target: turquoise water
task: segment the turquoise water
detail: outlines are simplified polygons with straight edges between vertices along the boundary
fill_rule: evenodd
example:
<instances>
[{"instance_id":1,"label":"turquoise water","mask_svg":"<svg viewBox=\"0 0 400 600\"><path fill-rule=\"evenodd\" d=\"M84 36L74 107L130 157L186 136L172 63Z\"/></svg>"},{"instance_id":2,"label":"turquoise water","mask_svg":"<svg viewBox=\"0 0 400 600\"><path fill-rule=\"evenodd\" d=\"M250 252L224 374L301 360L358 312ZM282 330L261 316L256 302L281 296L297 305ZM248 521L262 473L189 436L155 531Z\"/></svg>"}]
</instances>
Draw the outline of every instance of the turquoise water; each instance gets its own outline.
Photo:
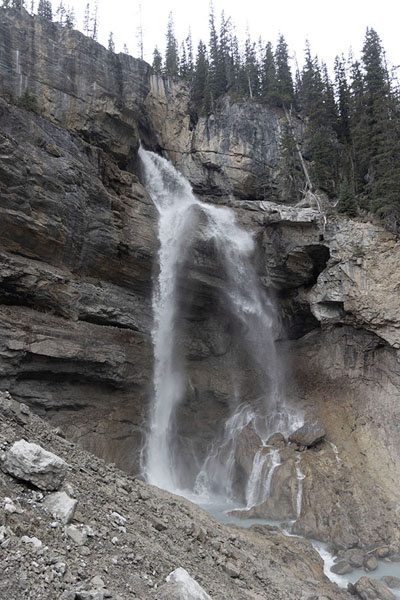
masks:
<instances>
[{"instance_id":1,"label":"turquoise water","mask_svg":"<svg viewBox=\"0 0 400 600\"><path fill-rule=\"evenodd\" d=\"M395 563L384 560L378 561L378 567L375 571L367 572L360 568L354 569L351 573L344 575L337 575L329 570L334 565L335 557L328 550L326 544L312 540L310 540L316 550L317 550L324 561L324 570L325 574L331 581L336 583L340 588L346 588L349 583L355 583L363 576L379 580L384 576L391 576L400 577L400 563ZM282 528L282 524L276 521L261 519L241 519L228 513L234 510L241 510L237 506L229 505L225 502L204 502L198 503L200 507L210 514L220 522L227 524L231 524L246 528L256 525L267 525L279 527L286 535L291 535ZM390 589L395 597L400 599L400 589Z\"/></svg>"}]
</instances>

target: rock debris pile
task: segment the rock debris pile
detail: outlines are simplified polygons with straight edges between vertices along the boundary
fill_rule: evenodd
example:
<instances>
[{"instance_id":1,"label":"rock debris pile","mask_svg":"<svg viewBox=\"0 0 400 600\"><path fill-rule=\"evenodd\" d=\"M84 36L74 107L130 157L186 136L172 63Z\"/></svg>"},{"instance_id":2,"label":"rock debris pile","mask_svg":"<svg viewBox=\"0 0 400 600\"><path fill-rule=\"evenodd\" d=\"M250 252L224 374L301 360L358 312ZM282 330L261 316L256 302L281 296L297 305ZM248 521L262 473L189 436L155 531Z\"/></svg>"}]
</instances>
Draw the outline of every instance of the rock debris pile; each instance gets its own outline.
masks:
<instances>
[{"instance_id":1,"label":"rock debris pile","mask_svg":"<svg viewBox=\"0 0 400 600\"><path fill-rule=\"evenodd\" d=\"M322 560L307 541L283 536L280 532L265 526L255 526L248 530L221 525L203 511L187 501L147 485L84 451L63 437L61 433L11 399L8 393L0 394L0 599L15 600L31 599L40 600L127 600L131 598L169 600L189 599L248 600L300 600L337 600L349 598L348 593L338 588L323 575Z\"/></svg>"}]
</instances>

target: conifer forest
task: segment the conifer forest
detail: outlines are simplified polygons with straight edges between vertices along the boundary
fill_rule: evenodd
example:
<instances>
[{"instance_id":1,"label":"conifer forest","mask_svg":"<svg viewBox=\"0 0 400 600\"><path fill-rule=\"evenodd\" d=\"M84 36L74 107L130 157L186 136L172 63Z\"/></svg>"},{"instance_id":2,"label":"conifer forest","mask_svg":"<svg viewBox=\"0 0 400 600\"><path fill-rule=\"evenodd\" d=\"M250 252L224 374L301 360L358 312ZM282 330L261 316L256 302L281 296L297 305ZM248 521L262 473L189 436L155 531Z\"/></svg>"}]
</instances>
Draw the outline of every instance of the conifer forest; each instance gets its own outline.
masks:
<instances>
[{"instance_id":1,"label":"conifer forest","mask_svg":"<svg viewBox=\"0 0 400 600\"><path fill-rule=\"evenodd\" d=\"M249 33L244 41L238 39L232 19L224 13L217 20L211 4L209 19L209 37L194 48L191 33L181 42L175 36L173 14L169 15L164 48L154 48L152 66L156 74L185 81L190 89L192 104L192 120L218 112L222 99L228 97L230 101L261 103L283 113L286 123L281 140L288 178L292 183L293 195L300 200L305 191L318 191L325 194L334 210L352 217L377 218L393 231L398 231L400 226L400 88L395 69L388 68L383 43L374 28L367 28L360 58L337 54L332 70L314 52L305 40L305 55L298 61L292 54L283 35L274 43L260 39L254 42ZM98 34L97 3L86 3L83 24L76 23L74 11L61 0L55 8L50 1L2 0L2 9L25 9L45 20L53 20L70 29L78 28L96 41ZM295 118L302 123L302 140L298 139L293 123ZM114 36L110 31L107 48L115 53ZM140 31L140 46L143 53L143 32ZM123 51L129 52L126 43Z\"/></svg>"}]
</instances>

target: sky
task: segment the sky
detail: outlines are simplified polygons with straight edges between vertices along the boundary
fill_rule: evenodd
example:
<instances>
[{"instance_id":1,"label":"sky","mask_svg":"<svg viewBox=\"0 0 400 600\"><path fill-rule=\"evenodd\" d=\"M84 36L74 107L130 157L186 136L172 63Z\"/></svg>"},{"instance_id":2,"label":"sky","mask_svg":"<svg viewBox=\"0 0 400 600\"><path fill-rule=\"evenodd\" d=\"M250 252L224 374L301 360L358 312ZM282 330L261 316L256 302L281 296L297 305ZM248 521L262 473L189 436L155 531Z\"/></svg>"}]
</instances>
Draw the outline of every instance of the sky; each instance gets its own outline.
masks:
<instances>
[{"instance_id":1,"label":"sky","mask_svg":"<svg viewBox=\"0 0 400 600\"><path fill-rule=\"evenodd\" d=\"M395 0L295 0L229 0L213 0L218 31L221 11L225 10L225 16L231 16L240 39L245 39L247 26L253 41L257 41L260 35L264 41L271 41L274 45L280 33L284 35L292 55L301 65L304 54L305 40L310 40L312 54L316 54L332 68L335 56L342 53L347 57L350 47L355 57L360 55L367 26L374 28L381 37L390 66L400 66L400 45L399 40L400 4ZM208 30L209 0L98 0L99 41L106 46L110 30L114 35L117 53L126 44L131 55L138 56L137 33L141 15L145 60L151 62L155 45L164 53L168 13L172 11L175 27L175 35L179 42L186 38L190 27L195 48L200 38L208 44ZM77 28L82 29L83 15L87 0L64 0L64 4L74 6L77 17ZM53 0L53 6L58 5L58 0ZM90 5L94 6L95 0L90 0Z\"/></svg>"}]
</instances>

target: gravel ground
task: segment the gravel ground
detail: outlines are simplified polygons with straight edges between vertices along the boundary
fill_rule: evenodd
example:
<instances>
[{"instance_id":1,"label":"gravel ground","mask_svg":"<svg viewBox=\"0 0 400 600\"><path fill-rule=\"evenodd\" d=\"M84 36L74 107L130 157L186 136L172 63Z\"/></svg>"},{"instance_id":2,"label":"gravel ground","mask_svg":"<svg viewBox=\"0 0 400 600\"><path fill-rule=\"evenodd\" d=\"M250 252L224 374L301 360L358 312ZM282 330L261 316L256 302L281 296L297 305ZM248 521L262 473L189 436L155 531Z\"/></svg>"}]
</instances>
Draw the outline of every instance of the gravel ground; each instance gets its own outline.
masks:
<instances>
[{"instance_id":1,"label":"gravel ground","mask_svg":"<svg viewBox=\"0 0 400 600\"><path fill-rule=\"evenodd\" d=\"M202 510L186 500L158 489L130 476L81 449L44 421L31 413L21 416L5 408L4 395L0 395L0 456L4 454L14 442L23 439L37 444L68 462L67 474L60 489L78 501L72 523L63 524L45 509L44 502L49 493L0 471L0 600L81 600L176 599L196 600L176 585L166 582L167 575L179 567L184 568L212 599L335 600L349 598L348 593L340 590L323 576L322 561L309 542L301 539L285 537L279 532L265 526L254 526L249 530L220 524Z\"/></svg>"}]
</instances>

